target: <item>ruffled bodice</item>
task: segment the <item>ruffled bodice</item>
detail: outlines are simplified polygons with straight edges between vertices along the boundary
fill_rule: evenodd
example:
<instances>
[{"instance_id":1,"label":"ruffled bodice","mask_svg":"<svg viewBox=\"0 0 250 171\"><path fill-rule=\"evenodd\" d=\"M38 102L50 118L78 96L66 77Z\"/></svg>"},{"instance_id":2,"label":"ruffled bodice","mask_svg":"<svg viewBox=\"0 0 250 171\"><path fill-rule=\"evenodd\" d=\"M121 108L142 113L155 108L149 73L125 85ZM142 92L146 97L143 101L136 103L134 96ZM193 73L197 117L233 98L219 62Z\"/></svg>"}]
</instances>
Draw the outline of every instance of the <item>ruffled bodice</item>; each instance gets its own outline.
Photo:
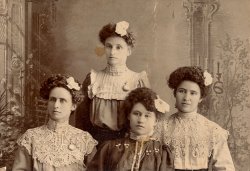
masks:
<instances>
[{"instance_id":1,"label":"ruffled bodice","mask_svg":"<svg viewBox=\"0 0 250 171\"><path fill-rule=\"evenodd\" d=\"M220 145L226 146L224 150L228 149L227 144L228 132L215 123L207 119L203 116L197 113L181 114L176 113L170 116L167 120L163 122L163 142L168 145L169 145L174 155L174 164L176 169L203 169L208 168L209 158L211 157L212 153L216 153L214 157L217 157L218 152L216 151ZM231 157L229 151L227 151L223 154L228 154L228 158L232 163Z\"/></svg>"},{"instance_id":2,"label":"ruffled bodice","mask_svg":"<svg viewBox=\"0 0 250 171\"><path fill-rule=\"evenodd\" d=\"M123 103L128 93L138 87L149 87L149 83L146 72L137 73L130 70L125 66L114 68L108 66L103 70L99 71L91 70L90 75L90 82L87 89L87 93L88 97L91 101L89 115L90 121L93 126L103 128L114 131L119 131L123 129L125 124L126 118L123 111Z\"/></svg>"},{"instance_id":3,"label":"ruffled bodice","mask_svg":"<svg viewBox=\"0 0 250 171\"><path fill-rule=\"evenodd\" d=\"M89 98L97 97L99 98L111 100L113 99L116 100L124 100L128 93L129 92L134 89L138 87L148 87L149 85L146 72L144 71L140 73L137 73L132 71L127 68L125 68L123 72L114 72L116 73L115 75L113 71L112 73L110 68L106 68L103 70L99 71L91 70L91 83L88 87L88 94Z\"/></svg>"},{"instance_id":4,"label":"ruffled bodice","mask_svg":"<svg viewBox=\"0 0 250 171\"><path fill-rule=\"evenodd\" d=\"M83 167L84 165L84 157L91 153L93 149L97 143L88 132L85 132L81 130L71 126L67 122L65 123L58 124L54 121L50 120L47 125L43 125L43 126L27 130L18 140L18 145L25 148L32 157L34 161L38 160L41 164L49 165L55 167L59 167L68 166L72 164L78 164Z\"/></svg>"}]
</instances>

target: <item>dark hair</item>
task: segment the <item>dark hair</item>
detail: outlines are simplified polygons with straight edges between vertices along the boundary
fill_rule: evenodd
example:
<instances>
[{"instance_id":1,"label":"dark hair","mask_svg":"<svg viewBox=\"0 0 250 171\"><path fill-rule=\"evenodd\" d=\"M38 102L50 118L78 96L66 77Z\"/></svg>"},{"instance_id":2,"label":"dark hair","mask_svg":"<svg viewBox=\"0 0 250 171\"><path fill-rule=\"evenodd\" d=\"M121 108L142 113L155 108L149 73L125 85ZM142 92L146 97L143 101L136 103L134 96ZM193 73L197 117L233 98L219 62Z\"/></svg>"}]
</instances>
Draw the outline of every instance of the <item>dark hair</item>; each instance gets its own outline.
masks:
<instances>
[{"instance_id":1,"label":"dark hair","mask_svg":"<svg viewBox=\"0 0 250 171\"><path fill-rule=\"evenodd\" d=\"M127 118L131 111L133 107L136 103L140 103L144 105L144 106L147 110L155 113L157 119L160 119L164 114L157 111L154 100L157 99L157 94L152 90L148 88L144 87L140 88L137 88L131 91L126 98L124 102L124 111L126 118Z\"/></svg>"},{"instance_id":2,"label":"dark hair","mask_svg":"<svg viewBox=\"0 0 250 171\"><path fill-rule=\"evenodd\" d=\"M123 38L128 45L132 47L136 46L135 45L135 37L133 33L131 31L127 30L127 34L123 36L122 36L119 34L115 32L116 28L116 24L112 23L110 23L106 25L100 30L99 35L99 39L102 44L105 45L105 42L107 38L114 36Z\"/></svg>"},{"instance_id":3,"label":"dark hair","mask_svg":"<svg viewBox=\"0 0 250 171\"><path fill-rule=\"evenodd\" d=\"M198 84L200 88L202 98L206 96L209 89L209 86L205 86L205 78L203 75L204 71L199 67L195 66L186 66L184 67L180 67L170 74L170 76L168 80L168 86L173 89L174 89L174 95L176 95L176 91L179 85L184 81L190 81L194 82Z\"/></svg>"},{"instance_id":4,"label":"dark hair","mask_svg":"<svg viewBox=\"0 0 250 171\"><path fill-rule=\"evenodd\" d=\"M47 100L49 99L49 95L52 89L56 87L60 87L64 88L69 91L72 96L72 102L75 103L79 102L81 100L80 96L79 91L73 88L69 88L68 86L67 79L70 78L69 76L58 74L51 76L41 84L40 92L40 96L44 99ZM75 80L76 83L80 86L79 82Z\"/></svg>"}]
</instances>

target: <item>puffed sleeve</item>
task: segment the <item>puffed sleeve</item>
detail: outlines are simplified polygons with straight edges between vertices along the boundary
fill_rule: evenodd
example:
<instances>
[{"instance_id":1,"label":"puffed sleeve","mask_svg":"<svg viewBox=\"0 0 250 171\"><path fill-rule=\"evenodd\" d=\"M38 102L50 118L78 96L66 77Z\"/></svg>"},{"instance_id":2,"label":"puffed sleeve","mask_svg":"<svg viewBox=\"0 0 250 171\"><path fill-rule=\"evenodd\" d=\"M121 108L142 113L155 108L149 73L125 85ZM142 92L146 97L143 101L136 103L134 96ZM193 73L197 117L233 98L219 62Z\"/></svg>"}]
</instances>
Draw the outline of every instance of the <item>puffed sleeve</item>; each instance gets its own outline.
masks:
<instances>
[{"instance_id":1,"label":"puffed sleeve","mask_svg":"<svg viewBox=\"0 0 250 171\"><path fill-rule=\"evenodd\" d=\"M212 164L213 170L220 171L235 171L235 169L230 152L228 146L227 142L228 136L228 131L222 129L216 128L216 130L214 132L215 143L214 145L212 157Z\"/></svg>"},{"instance_id":2,"label":"puffed sleeve","mask_svg":"<svg viewBox=\"0 0 250 171\"><path fill-rule=\"evenodd\" d=\"M91 133L92 131L91 132L92 125L90 121L90 115L89 117L90 110L90 106L91 100L88 96L88 87L91 83L90 74L90 72L86 77L84 81L83 82L82 87L82 91L84 96L83 100L77 107L75 114L75 125L76 127L85 131L87 131Z\"/></svg>"},{"instance_id":3,"label":"puffed sleeve","mask_svg":"<svg viewBox=\"0 0 250 171\"><path fill-rule=\"evenodd\" d=\"M174 171L174 165L173 160L174 162L173 156L169 147L165 145L163 145L162 148L163 152L162 150L162 158L160 167L160 171Z\"/></svg>"},{"instance_id":4,"label":"puffed sleeve","mask_svg":"<svg viewBox=\"0 0 250 171\"><path fill-rule=\"evenodd\" d=\"M91 154L93 150L96 146L98 143L87 131L86 133L86 145L87 149L86 154L87 155Z\"/></svg>"},{"instance_id":5,"label":"puffed sleeve","mask_svg":"<svg viewBox=\"0 0 250 171\"><path fill-rule=\"evenodd\" d=\"M91 160L95 154L96 152L96 146L98 143L88 132L84 132L79 136L77 136L81 138L77 138L77 144L81 144L80 150L81 148L81 153L84 154L84 162L86 166Z\"/></svg>"},{"instance_id":6,"label":"puffed sleeve","mask_svg":"<svg viewBox=\"0 0 250 171\"><path fill-rule=\"evenodd\" d=\"M32 165L32 158L31 154L32 146L32 138L30 130L27 130L18 140L17 142L18 146L18 150L17 150L13 166L12 171L28 171L32 170L33 166Z\"/></svg>"},{"instance_id":7,"label":"puffed sleeve","mask_svg":"<svg viewBox=\"0 0 250 171\"><path fill-rule=\"evenodd\" d=\"M28 171L32 170L33 166L32 165L32 157L24 147L19 147L16 153L15 159L14 162L12 169L12 171Z\"/></svg>"},{"instance_id":8,"label":"puffed sleeve","mask_svg":"<svg viewBox=\"0 0 250 171\"><path fill-rule=\"evenodd\" d=\"M139 80L138 78L139 82L138 87L146 87L150 88L150 85L148 77L146 71L141 71L143 72L139 73Z\"/></svg>"},{"instance_id":9,"label":"puffed sleeve","mask_svg":"<svg viewBox=\"0 0 250 171\"><path fill-rule=\"evenodd\" d=\"M109 163L108 164L109 159L108 159L110 155L109 152L110 154L110 145L109 141L105 141L107 142L102 143L98 149L95 155L92 160L88 165L87 167L87 171L108 171L108 167Z\"/></svg>"}]
</instances>

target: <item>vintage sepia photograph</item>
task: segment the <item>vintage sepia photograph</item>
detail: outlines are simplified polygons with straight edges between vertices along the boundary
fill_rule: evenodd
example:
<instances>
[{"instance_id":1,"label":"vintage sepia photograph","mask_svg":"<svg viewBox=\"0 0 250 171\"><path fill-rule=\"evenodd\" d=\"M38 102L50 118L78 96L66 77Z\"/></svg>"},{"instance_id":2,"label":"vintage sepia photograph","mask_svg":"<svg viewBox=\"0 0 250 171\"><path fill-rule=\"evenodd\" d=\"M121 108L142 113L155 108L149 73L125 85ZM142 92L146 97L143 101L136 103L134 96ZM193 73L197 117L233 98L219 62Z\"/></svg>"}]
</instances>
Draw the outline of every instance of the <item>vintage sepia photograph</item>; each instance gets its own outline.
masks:
<instances>
[{"instance_id":1,"label":"vintage sepia photograph","mask_svg":"<svg viewBox=\"0 0 250 171\"><path fill-rule=\"evenodd\" d=\"M148 170L159 171L250 171L250 0L244 0L0 0L0 171L143 171Z\"/></svg>"}]
</instances>

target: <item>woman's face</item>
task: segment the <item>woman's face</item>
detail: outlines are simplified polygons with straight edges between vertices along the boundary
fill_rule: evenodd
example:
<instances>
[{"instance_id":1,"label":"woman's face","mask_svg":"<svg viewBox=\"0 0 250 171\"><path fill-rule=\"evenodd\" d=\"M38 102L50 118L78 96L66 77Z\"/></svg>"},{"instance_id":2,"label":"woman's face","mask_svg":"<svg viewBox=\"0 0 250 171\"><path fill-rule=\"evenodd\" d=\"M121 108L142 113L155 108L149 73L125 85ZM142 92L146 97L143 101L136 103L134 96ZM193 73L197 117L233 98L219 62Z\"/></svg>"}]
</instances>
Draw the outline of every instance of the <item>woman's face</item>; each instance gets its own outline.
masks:
<instances>
[{"instance_id":1,"label":"woman's face","mask_svg":"<svg viewBox=\"0 0 250 171\"><path fill-rule=\"evenodd\" d=\"M108 64L113 66L122 65L126 64L127 57L131 54L131 47L127 45L127 44L123 38L119 37L110 37L105 40L105 51L107 59Z\"/></svg>"},{"instance_id":2,"label":"woman's face","mask_svg":"<svg viewBox=\"0 0 250 171\"><path fill-rule=\"evenodd\" d=\"M54 87L50 92L47 109L48 109L48 112L51 119L55 121L60 122L68 121L71 113L74 109L75 111L76 106L72 101L72 96L69 91L64 88L60 87Z\"/></svg>"},{"instance_id":3,"label":"woman's face","mask_svg":"<svg viewBox=\"0 0 250 171\"><path fill-rule=\"evenodd\" d=\"M130 122L130 128L131 132L132 132L139 136L142 135L149 135L154 129L155 124L156 126L156 116L154 112L151 112L146 109L143 104L139 103L136 103L133 107L128 117L128 118Z\"/></svg>"},{"instance_id":4,"label":"woman's face","mask_svg":"<svg viewBox=\"0 0 250 171\"><path fill-rule=\"evenodd\" d=\"M180 85L177 88L175 98L176 96L176 106L179 111L185 113L196 112L198 107L198 104L202 101L201 97L201 93L199 85L197 83L190 81L185 81L187 80L183 81L182 81Z\"/></svg>"}]
</instances>

